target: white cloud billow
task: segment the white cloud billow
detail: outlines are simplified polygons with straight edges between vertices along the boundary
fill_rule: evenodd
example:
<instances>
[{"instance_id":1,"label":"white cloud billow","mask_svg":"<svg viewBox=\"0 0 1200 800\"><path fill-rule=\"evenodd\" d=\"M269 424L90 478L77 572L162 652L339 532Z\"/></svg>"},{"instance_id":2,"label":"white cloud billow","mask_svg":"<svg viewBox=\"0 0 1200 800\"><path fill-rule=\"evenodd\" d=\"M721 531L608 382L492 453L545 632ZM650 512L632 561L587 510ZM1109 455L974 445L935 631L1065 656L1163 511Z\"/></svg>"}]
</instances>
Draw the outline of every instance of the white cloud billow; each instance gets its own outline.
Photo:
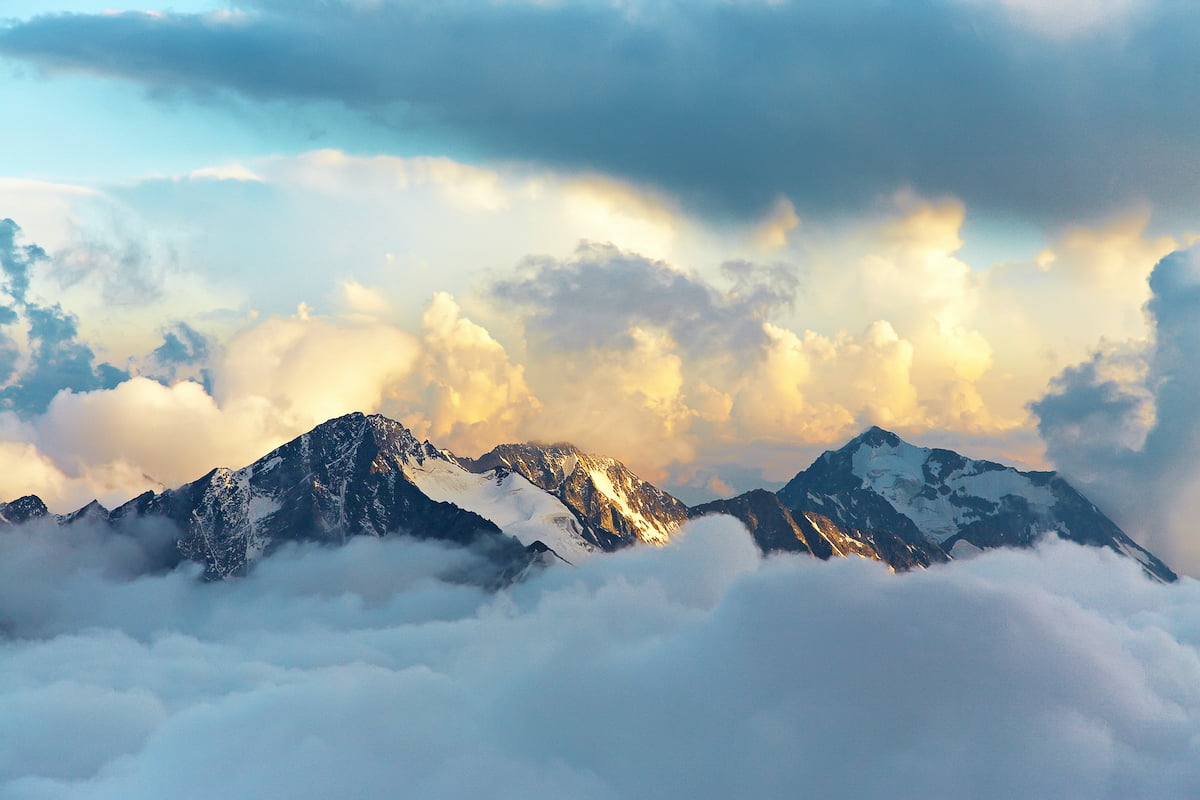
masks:
<instances>
[{"instance_id":1,"label":"white cloud billow","mask_svg":"<svg viewBox=\"0 0 1200 800\"><path fill-rule=\"evenodd\" d=\"M1200 791L1200 585L1189 579L1167 587L1146 580L1132 561L1059 542L1032 552L1000 551L925 572L896 576L870 561L760 558L746 533L728 518L696 522L668 548L634 548L574 569L559 568L495 596L431 576L460 573L475 556L410 540L355 540L342 549L292 549L267 560L246 581L200 584L193 569L136 577L137 551L111 537L26 531L0 541L0 580L7 636L0 649L0 798L107 798L630 797L1185 797Z\"/></svg>"}]
</instances>

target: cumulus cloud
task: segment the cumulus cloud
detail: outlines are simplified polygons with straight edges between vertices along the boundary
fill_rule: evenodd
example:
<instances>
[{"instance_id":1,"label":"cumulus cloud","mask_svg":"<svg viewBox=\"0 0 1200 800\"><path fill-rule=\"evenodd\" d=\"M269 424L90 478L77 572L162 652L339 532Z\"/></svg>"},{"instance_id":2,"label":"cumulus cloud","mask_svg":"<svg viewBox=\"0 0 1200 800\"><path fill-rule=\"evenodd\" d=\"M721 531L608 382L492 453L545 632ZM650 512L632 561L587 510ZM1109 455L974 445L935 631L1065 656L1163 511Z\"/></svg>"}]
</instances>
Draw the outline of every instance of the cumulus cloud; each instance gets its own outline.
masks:
<instances>
[{"instance_id":1,"label":"cumulus cloud","mask_svg":"<svg viewBox=\"0 0 1200 800\"><path fill-rule=\"evenodd\" d=\"M1158 263L1148 281L1152 295L1146 307L1153 325L1153 341L1106 346L1085 362L1069 367L1056 377L1045 397L1031 404L1050 457L1064 472L1084 480L1121 525L1167 559L1189 573L1200 569L1200 538L1195 530L1197 477L1200 473L1200 418L1194 408L1200 380L1194 356L1200 346L1200 249L1195 246L1169 254Z\"/></svg>"},{"instance_id":2,"label":"cumulus cloud","mask_svg":"<svg viewBox=\"0 0 1200 800\"><path fill-rule=\"evenodd\" d=\"M588 449L617 454L653 478L661 478L666 464L695 458L697 442L696 419L712 424L715 433L729 420L735 392L755 390L742 384L749 365L759 362L769 342L766 319L794 302L801 281L788 266L732 261L721 266L725 287L661 261L607 245L582 244L570 259L535 258L521 263L514 276L493 281L490 291L493 300L515 314L526 349L530 383L543 402L542 413L526 428L538 438L571 440Z\"/></svg>"},{"instance_id":3,"label":"cumulus cloud","mask_svg":"<svg viewBox=\"0 0 1200 800\"><path fill-rule=\"evenodd\" d=\"M260 405L281 420L278 425L302 432L316 424L352 410L378 409L413 368L421 349L416 337L394 325L376 321L344 321L334 318L311 315L303 307L292 317L274 317L250 326L230 340L224 360L214 378L215 399L221 404L244 403Z\"/></svg>"},{"instance_id":4,"label":"cumulus cloud","mask_svg":"<svg viewBox=\"0 0 1200 800\"><path fill-rule=\"evenodd\" d=\"M1189 36L1198 12L1187 3L1093 0L1048 3L1031 0L940 0L915 6L858 0L837 4L738 2L654 3L444 3L432 10L409 3L257 2L226 18L173 12L45 15L10 23L0 34L0 52L51 72L86 71L136 81L170 97L233 92L254 101L334 101L409 132L417 124L493 156L590 169L669 187L699 205L757 217L782 192L804 213L839 204L857 204L905 184L1038 220L1096 216L1140 196L1176 213L1193 207L1198 192L1186 169L1197 122L1196 55Z\"/></svg>"},{"instance_id":5,"label":"cumulus cloud","mask_svg":"<svg viewBox=\"0 0 1200 800\"><path fill-rule=\"evenodd\" d=\"M173 487L196 478L215 466L240 467L329 418L355 410L399 412L413 391L408 384L421 354L421 340L397 326L372 319L315 316L303 310L292 317L271 317L247 326L216 352L207 352L207 339L186 325L177 325L151 359L161 367L201 362L203 382L181 377L169 381L161 375L126 377L110 388L59 388L42 412L23 420L12 414L0 415L0 453L25 465L2 484L7 499L36 492L53 510L65 513L95 497L112 506L148 488Z\"/></svg>"},{"instance_id":6,"label":"cumulus cloud","mask_svg":"<svg viewBox=\"0 0 1200 800\"><path fill-rule=\"evenodd\" d=\"M64 388L71 392L5 433L16 452L28 444L48 466L28 487L63 512L97 495L116 503L150 486L188 481L215 465L238 466L331 416L354 410L387 412L442 446L473 455L505 440L563 440L620 458L647 477L706 500L714 486L746 488L788 478L822 450L875 423L911 436L940 431L940 444L1039 467L1045 463L1025 407L1062 368L1085 357L1100 337L1131 338L1147 329L1139 307L1150 268L1176 242L1147 234L1145 214L1125 216L1092 228L1070 228L1048 242L1037 258L978 269L959 257L967 208L960 201L897 193L869 216L837 231L815 221L764 261L753 261L755 224L719 233L652 194L613 181L393 158L358 158L321 150L303 157L255 162L255 191L287 188L330 230L293 283L249 289L272 308L310 288L316 306L299 313L235 313L206 299L198 311L157 318L127 350L131 372L166 384L156 390L139 381L117 391L73 380L45 381L43 403ZM577 244L576 233L604 233L614 219L650 243L656 230L671 242L664 257L600 242ZM393 213L414 250L392 252L362 220L375 220ZM291 263L292 247L307 249L313 237L271 234L284 250L236 255ZM18 372L29 364L28 337L14 336L0 354ZM12 253L36 277L45 264L16 239ZM566 257L520 257L530 240ZM161 431L157 440L136 440L142 415ZM329 274L328 262L341 250L354 273ZM609 210L599 216L573 218L579 203ZM471 203L447 199L494 193L497 202ZM240 234L228 230L211 241L232 245ZM550 222L555 236L529 238ZM193 429L187 446L170 444ZM1061 312L1082 304L1086 315Z\"/></svg>"},{"instance_id":7,"label":"cumulus cloud","mask_svg":"<svg viewBox=\"0 0 1200 800\"><path fill-rule=\"evenodd\" d=\"M543 406L527 385L522 365L512 363L503 346L484 328L465 317L456 301L448 293L438 292L430 302L421 321L425 331L417 392L424 400L400 417L416 431L443 446L468 455L483 452L499 443L521 439L531 418L537 415Z\"/></svg>"},{"instance_id":8,"label":"cumulus cloud","mask_svg":"<svg viewBox=\"0 0 1200 800\"><path fill-rule=\"evenodd\" d=\"M111 540L0 539L0 574L10 635L0 642L0 720L11 743L0 760L0 795L6 798L199 797L370 797L388 794L428 797L912 797L1182 797L1200 788L1196 747L1200 681L1194 580L1168 586L1150 583L1133 563L1102 551L1056 542L1034 552L1007 551L900 577L867 560L761 559L745 531L728 518L695 522L666 548L635 548L574 568L555 568L495 596L436 578L472 555L403 539L359 539L340 549L294 549L269 558L245 581L201 584L192 570L137 576L93 566L129 563ZM15 563L12 554L42 549Z\"/></svg>"}]
</instances>

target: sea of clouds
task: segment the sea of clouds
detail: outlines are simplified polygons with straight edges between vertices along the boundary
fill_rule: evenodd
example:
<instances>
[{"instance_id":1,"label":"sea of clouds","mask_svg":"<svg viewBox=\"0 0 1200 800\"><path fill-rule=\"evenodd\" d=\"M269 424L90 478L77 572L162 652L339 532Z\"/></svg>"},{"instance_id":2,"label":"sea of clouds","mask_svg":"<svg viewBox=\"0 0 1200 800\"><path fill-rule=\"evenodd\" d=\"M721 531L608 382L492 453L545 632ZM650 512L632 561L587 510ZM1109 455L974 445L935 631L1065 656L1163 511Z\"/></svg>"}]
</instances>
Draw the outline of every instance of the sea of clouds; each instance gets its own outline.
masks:
<instances>
[{"instance_id":1,"label":"sea of clouds","mask_svg":"<svg viewBox=\"0 0 1200 800\"><path fill-rule=\"evenodd\" d=\"M150 529L122 534L30 526L0 535L0 799L45 798L562 798L971 797L1138 798L1200 796L1200 583L1154 584L1133 563L1105 551L1053 541L1033 551L999 551L925 571L897 576L873 561L760 556L743 527L726 517L692 522L667 548L638 547L574 567L561 565L495 594L466 581L481 555L405 538L357 539L338 549L300 547L277 552L243 580L204 584L192 564L168 573L146 573L164 533Z\"/></svg>"}]
</instances>

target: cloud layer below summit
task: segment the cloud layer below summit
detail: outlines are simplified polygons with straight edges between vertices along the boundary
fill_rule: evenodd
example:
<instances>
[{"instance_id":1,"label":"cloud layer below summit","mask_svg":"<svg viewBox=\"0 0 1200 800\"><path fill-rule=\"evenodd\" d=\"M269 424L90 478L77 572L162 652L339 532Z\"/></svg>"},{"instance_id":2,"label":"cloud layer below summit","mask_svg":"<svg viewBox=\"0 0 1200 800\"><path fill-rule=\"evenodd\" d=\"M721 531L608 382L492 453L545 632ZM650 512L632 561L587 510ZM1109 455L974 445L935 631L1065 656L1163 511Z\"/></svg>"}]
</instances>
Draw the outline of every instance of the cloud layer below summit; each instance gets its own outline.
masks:
<instances>
[{"instance_id":1,"label":"cloud layer below summit","mask_svg":"<svg viewBox=\"0 0 1200 800\"><path fill-rule=\"evenodd\" d=\"M4 800L223 796L370 797L391 793L425 797L759 797L798 794L828 797L1187 797L1199 788L1200 662L1195 581L1154 585L1128 559L1063 543L1028 552L995 552L945 568L899 576L862 560L761 559L744 529L726 518L694 523L667 548L634 548L574 569L557 569L496 596L434 578L468 567L473 555L408 540L360 539L338 549L299 549L278 553L242 582L203 585L191 569L163 575L138 575L138 549L80 530L15 534L0 541L0 589L6 632L0 662L0 795Z\"/></svg>"}]
</instances>

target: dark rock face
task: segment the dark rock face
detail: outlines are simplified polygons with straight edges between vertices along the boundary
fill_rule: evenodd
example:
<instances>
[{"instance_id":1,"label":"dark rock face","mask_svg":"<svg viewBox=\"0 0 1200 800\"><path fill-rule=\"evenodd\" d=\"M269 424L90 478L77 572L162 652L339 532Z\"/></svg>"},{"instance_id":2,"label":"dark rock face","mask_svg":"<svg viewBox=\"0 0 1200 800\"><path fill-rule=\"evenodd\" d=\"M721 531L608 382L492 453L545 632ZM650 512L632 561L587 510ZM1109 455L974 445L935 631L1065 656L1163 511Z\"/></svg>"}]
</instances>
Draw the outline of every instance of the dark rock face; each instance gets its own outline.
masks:
<instances>
[{"instance_id":1,"label":"dark rock face","mask_svg":"<svg viewBox=\"0 0 1200 800\"><path fill-rule=\"evenodd\" d=\"M20 524L49 516L48 510L42 500L35 495L27 495L7 503L0 504L0 523Z\"/></svg>"},{"instance_id":2,"label":"dark rock face","mask_svg":"<svg viewBox=\"0 0 1200 800\"><path fill-rule=\"evenodd\" d=\"M856 555L884 562L896 569L906 570L948 560L942 549L924 542L912 543L889 531L881 529L864 530L840 526L827 516L811 511L789 509L776 494L759 488L727 500L719 500L691 508L693 517L716 513L730 514L745 524L763 553L787 551L808 553L823 560L836 556Z\"/></svg>"},{"instance_id":3,"label":"dark rock face","mask_svg":"<svg viewBox=\"0 0 1200 800\"><path fill-rule=\"evenodd\" d=\"M216 579L244 574L250 563L288 540L339 544L357 535L382 536L395 533L472 545L480 536L494 538L488 549L498 558L524 564L524 547L503 535L493 522L452 504L432 500L411 483L401 469L406 462L446 457L427 443L419 443L404 426L383 417L352 414L326 422L239 471L217 468L192 483L160 493L148 492L114 509L107 517L115 525L138 519L167 519L181 530L177 545L180 557L204 564L206 577ZM88 513L90 506L66 518L68 522Z\"/></svg>"},{"instance_id":4,"label":"dark rock face","mask_svg":"<svg viewBox=\"0 0 1200 800\"><path fill-rule=\"evenodd\" d=\"M757 489L727 500L718 500L690 508L690 516L697 517L712 514L727 514L735 517L745 525L763 552L805 552L823 560L831 557L837 552L832 542L810 521L802 515L794 516L775 494L767 490Z\"/></svg>"},{"instance_id":5,"label":"dark rock face","mask_svg":"<svg viewBox=\"0 0 1200 800\"><path fill-rule=\"evenodd\" d=\"M873 427L838 450L826 452L776 494L761 489L689 509L671 495L640 479L615 459L583 453L571 445L506 444L477 459L458 458L414 437L404 426L383 416L353 414L330 420L239 470L220 468L176 489L142 494L110 512L95 502L64 516L50 515L41 500L31 495L0 505L0 527L44 519L60 525L103 524L141 541L152 569L171 568L185 558L202 564L210 580L240 575L257 559L289 540L339 544L354 536L411 535L478 547L497 571L484 581L499 585L565 559L539 539L526 546L502 532L492 517L527 537L545 538L583 558L594 549L610 551L638 542L664 543L687 518L722 512L743 521L763 552L804 552L821 559L854 555L880 560L900 571L942 562L960 542L979 547L1026 546L1051 533L1084 544L1107 547L1134 559L1161 581L1176 577L1163 563L1135 543L1057 474L1019 471L992 462L971 460L949 450L916 448L883 429ZM539 489L558 499L551 510L525 499L504 505L522 491L540 496ZM529 518L513 514L520 504L536 509Z\"/></svg>"},{"instance_id":6,"label":"dark rock face","mask_svg":"<svg viewBox=\"0 0 1200 800\"><path fill-rule=\"evenodd\" d=\"M602 550L611 551L639 541L665 543L674 529L689 517L687 507L671 495L642 480L615 459L583 453L570 444L546 445L528 443L500 445L478 459L459 458L458 462L465 468L478 473L494 470L515 472L536 486L558 498L576 517L580 524L582 537Z\"/></svg>"}]
</instances>

